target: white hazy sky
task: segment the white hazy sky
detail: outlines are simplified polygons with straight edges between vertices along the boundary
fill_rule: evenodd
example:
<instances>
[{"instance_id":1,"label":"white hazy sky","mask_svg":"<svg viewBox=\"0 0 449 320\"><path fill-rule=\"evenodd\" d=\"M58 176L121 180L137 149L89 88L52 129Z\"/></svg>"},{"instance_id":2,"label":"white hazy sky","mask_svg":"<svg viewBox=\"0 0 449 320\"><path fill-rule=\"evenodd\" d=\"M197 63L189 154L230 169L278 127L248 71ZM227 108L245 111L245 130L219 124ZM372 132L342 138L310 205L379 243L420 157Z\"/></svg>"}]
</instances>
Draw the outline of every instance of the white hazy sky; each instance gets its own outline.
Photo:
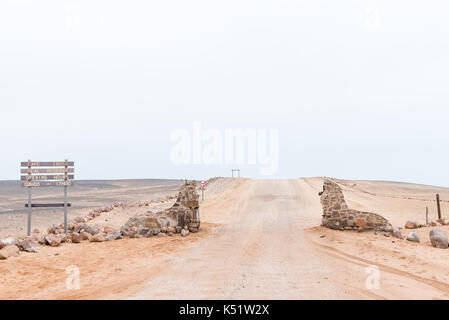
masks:
<instances>
[{"instance_id":1,"label":"white hazy sky","mask_svg":"<svg viewBox=\"0 0 449 320\"><path fill-rule=\"evenodd\" d=\"M127 178L191 178L229 175L231 166L173 165L170 161L170 133L177 128L192 129L192 121L199 120L206 129L247 128L280 129L279 171L275 177L330 176L342 178L396 180L449 186L449 128L449 1L347 1L226 0L96 1L1 0L0 5L0 179L19 179L19 161L68 159L76 161L76 179ZM242 175L258 177L255 166L242 166Z\"/></svg>"}]
</instances>

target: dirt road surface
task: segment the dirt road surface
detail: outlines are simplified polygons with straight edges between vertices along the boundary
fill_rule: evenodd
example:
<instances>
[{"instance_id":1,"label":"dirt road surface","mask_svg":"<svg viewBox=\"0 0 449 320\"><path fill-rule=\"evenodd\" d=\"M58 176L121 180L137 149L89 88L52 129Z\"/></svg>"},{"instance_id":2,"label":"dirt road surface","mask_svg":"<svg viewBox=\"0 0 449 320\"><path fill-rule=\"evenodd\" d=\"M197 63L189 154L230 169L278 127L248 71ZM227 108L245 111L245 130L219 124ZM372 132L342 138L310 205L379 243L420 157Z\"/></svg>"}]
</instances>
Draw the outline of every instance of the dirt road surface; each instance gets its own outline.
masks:
<instances>
[{"instance_id":1,"label":"dirt road surface","mask_svg":"<svg viewBox=\"0 0 449 320\"><path fill-rule=\"evenodd\" d=\"M0 262L0 298L13 299L21 298L66 299L321 299L449 299L449 250L433 249L424 238L421 245L369 233L342 232L321 228L321 207L317 193L322 187L322 178L285 180L218 179L211 184L201 205L202 231L184 238L180 237L129 239L100 243L65 244L59 248L43 247L39 254L26 254ZM406 210L407 203L390 211L399 222L405 219L401 212L410 212L417 201L431 201L431 192L414 197L406 189L388 189L389 194L368 192L369 186L349 184L345 193L350 203L361 209L366 209L359 196L368 197L370 206L385 202L385 196L389 199L409 199L413 206ZM71 265L80 266L80 290L69 290L66 286L66 268ZM419 215L419 209L413 214Z\"/></svg>"}]
</instances>

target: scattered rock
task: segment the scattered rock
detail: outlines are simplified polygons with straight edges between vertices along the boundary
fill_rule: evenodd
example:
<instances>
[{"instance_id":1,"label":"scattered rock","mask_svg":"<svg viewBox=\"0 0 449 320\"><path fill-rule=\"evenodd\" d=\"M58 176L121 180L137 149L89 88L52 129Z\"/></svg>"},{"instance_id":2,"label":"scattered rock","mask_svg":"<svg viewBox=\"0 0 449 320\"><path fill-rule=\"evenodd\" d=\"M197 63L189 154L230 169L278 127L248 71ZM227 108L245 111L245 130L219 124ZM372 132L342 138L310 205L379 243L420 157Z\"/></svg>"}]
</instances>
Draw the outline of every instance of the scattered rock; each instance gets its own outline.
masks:
<instances>
[{"instance_id":1,"label":"scattered rock","mask_svg":"<svg viewBox=\"0 0 449 320\"><path fill-rule=\"evenodd\" d=\"M433 246L437 248L446 249L448 248L448 238L446 234L442 231L438 229L432 229L429 234L429 235L432 245Z\"/></svg>"},{"instance_id":2,"label":"scattered rock","mask_svg":"<svg viewBox=\"0 0 449 320\"><path fill-rule=\"evenodd\" d=\"M31 238L35 241L40 245L46 245L47 243L44 236L39 235L35 235Z\"/></svg>"},{"instance_id":3,"label":"scattered rock","mask_svg":"<svg viewBox=\"0 0 449 320\"><path fill-rule=\"evenodd\" d=\"M396 238L401 239L403 238L402 234L398 228L393 228L392 236Z\"/></svg>"},{"instance_id":4,"label":"scattered rock","mask_svg":"<svg viewBox=\"0 0 449 320\"><path fill-rule=\"evenodd\" d=\"M73 231L75 233L80 233L84 226L84 224L76 224L75 226L74 224Z\"/></svg>"},{"instance_id":5,"label":"scattered rock","mask_svg":"<svg viewBox=\"0 0 449 320\"><path fill-rule=\"evenodd\" d=\"M83 226L83 230L88 233L92 235L93 236L94 236L100 232L101 231L97 228L95 228L89 225L85 224Z\"/></svg>"},{"instance_id":6,"label":"scattered rock","mask_svg":"<svg viewBox=\"0 0 449 320\"><path fill-rule=\"evenodd\" d=\"M436 222L442 225L447 225L447 223L445 219L443 218L439 219L436 221Z\"/></svg>"},{"instance_id":7,"label":"scattered rock","mask_svg":"<svg viewBox=\"0 0 449 320\"><path fill-rule=\"evenodd\" d=\"M40 230L36 228L36 229L33 230L34 235L35 234L39 234L40 232Z\"/></svg>"},{"instance_id":8,"label":"scattered rock","mask_svg":"<svg viewBox=\"0 0 449 320\"><path fill-rule=\"evenodd\" d=\"M93 236L93 238L89 241L94 242L101 242L105 241L105 235L102 233L98 233Z\"/></svg>"},{"instance_id":9,"label":"scattered rock","mask_svg":"<svg viewBox=\"0 0 449 320\"><path fill-rule=\"evenodd\" d=\"M53 225L47 229L47 233L50 234L56 234L61 233L61 232L60 228L56 225L55 224Z\"/></svg>"},{"instance_id":10,"label":"scattered rock","mask_svg":"<svg viewBox=\"0 0 449 320\"><path fill-rule=\"evenodd\" d=\"M53 247L59 246L61 243L61 238L58 236L52 233L46 236L45 239L47 243L47 244Z\"/></svg>"},{"instance_id":11,"label":"scattered rock","mask_svg":"<svg viewBox=\"0 0 449 320\"><path fill-rule=\"evenodd\" d=\"M0 250L0 260L2 260L6 259L10 257L16 257L20 255L18 246L13 245L8 245L10 246L5 246L4 248Z\"/></svg>"},{"instance_id":12,"label":"scattered rock","mask_svg":"<svg viewBox=\"0 0 449 320\"><path fill-rule=\"evenodd\" d=\"M185 237L189 235L189 231L185 229L182 229L181 234L181 236Z\"/></svg>"},{"instance_id":13,"label":"scattered rock","mask_svg":"<svg viewBox=\"0 0 449 320\"><path fill-rule=\"evenodd\" d=\"M325 238L327 236L323 234L324 235L320 235L320 238Z\"/></svg>"},{"instance_id":14,"label":"scattered rock","mask_svg":"<svg viewBox=\"0 0 449 320\"><path fill-rule=\"evenodd\" d=\"M17 245L17 241L13 238L11 237L3 239L0 239L0 249L7 246Z\"/></svg>"},{"instance_id":15,"label":"scattered rock","mask_svg":"<svg viewBox=\"0 0 449 320\"><path fill-rule=\"evenodd\" d=\"M405 225L405 228L408 229L417 229L418 227L418 223L415 221L407 221Z\"/></svg>"},{"instance_id":16,"label":"scattered rock","mask_svg":"<svg viewBox=\"0 0 449 320\"><path fill-rule=\"evenodd\" d=\"M71 236L71 242L74 243L79 243L83 240L83 236L80 234L76 232L73 232Z\"/></svg>"},{"instance_id":17,"label":"scattered rock","mask_svg":"<svg viewBox=\"0 0 449 320\"><path fill-rule=\"evenodd\" d=\"M160 234L159 232L157 236L160 237L165 237L168 235L165 233L161 232Z\"/></svg>"},{"instance_id":18,"label":"scattered rock","mask_svg":"<svg viewBox=\"0 0 449 320\"><path fill-rule=\"evenodd\" d=\"M93 237L90 233L83 231L80 235L82 240L86 240L91 241Z\"/></svg>"},{"instance_id":19,"label":"scattered rock","mask_svg":"<svg viewBox=\"0 0 449 320\"><path fill-rule=\"evenodd\" d=\"M122 239L121 233L116 231L110 233L105 237L105 241L111 241L115 240Z\"/></svg>"},{"instance_id":20,"label":"scattered rock","mask_svg":"<svg viewBox=\"0 0 449 320\"><path fill-rule=\"evenodd\" d=\"M420 241L420 239L418 235L414 232L410 232L408 236L407 235L407 240L413 242L419 243Z\"/></svg>"},{"instance_id":21,"label":"scattered rock","mask_svg":"<svg viewBox=\"0 0 449 320\"><path fill-rule=\"evenodd\" d=\"M31 239L25 239L21 241L18 246L20 250L24 251L37 253L39 249L39 247L37 243Z\"/></svg>"}]
</instances>

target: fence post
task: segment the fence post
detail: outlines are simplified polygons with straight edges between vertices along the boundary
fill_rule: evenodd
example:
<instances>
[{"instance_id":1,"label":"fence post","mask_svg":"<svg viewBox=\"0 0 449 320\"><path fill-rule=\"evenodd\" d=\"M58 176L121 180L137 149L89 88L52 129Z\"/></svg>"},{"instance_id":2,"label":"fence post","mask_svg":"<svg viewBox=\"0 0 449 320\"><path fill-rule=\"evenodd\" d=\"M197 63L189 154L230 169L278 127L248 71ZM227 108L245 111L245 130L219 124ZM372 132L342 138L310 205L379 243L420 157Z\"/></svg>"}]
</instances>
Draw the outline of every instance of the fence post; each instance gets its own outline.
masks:
<instances>
[{"instance_id":1,"label":"fence post","mask_svg":"<svg viewBox=\"0 0 449 320\"><path fill-rule=\"evenodd\" d=\"M438 193L436 196L437 207L438 213L438 219L441 219L441 213L440 200L440 196Z\"/></svg>"}]
</instances>

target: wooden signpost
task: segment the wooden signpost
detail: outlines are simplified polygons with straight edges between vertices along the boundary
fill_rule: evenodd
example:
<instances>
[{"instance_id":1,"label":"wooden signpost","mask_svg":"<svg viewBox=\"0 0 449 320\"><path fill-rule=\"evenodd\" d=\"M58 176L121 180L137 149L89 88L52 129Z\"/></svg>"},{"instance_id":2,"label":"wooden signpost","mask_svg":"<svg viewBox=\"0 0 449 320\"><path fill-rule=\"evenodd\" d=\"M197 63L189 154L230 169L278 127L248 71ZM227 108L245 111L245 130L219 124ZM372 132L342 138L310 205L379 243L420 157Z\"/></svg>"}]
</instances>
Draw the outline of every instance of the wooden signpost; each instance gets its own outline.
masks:
<instances>
[{"instance_id":1,"label":"wooden signpost","mask_svg":"<svg viewBox=\"0 0 449 320\"><path fill-rule=\"evenodd\" d=\"M28 203L24 206L28 208L28 214L27 235L30 236L31 232L31 225L32 207L43 207L47 208L64 207L64 231L67 235L67 207L71 207L71 203L67 203L67 187L73 186L74 174L74 162L67 161L43 162L35 162L30 160L26 162L21 162L21 176L22 186L28 188ZM64 203L55 203L33 204L32 201L32 188L36 187L64 187ZM26 170L22 168L26 166Z\"/></svg>"}]
</instances>

